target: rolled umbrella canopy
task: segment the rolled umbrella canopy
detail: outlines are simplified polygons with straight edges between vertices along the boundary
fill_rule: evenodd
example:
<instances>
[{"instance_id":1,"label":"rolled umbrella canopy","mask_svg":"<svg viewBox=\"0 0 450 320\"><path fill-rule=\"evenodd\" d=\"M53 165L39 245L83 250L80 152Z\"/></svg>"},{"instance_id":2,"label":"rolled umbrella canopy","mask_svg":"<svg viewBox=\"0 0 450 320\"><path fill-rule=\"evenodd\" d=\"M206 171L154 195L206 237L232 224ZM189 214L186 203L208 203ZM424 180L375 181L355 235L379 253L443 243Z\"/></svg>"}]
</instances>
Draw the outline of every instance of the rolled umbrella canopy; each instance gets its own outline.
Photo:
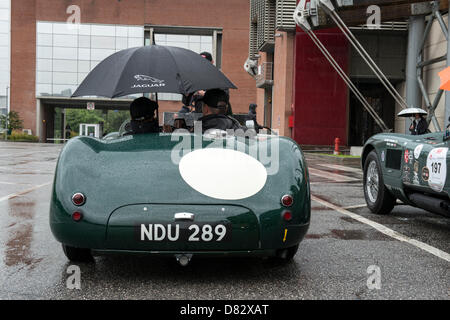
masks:
<instances>
[{"instance_id":1,"label":"rolled umbrella canopy","mask_svg":"<svg viewBox=\"0 0 450 320\"><path fill-rule=\"evenodd\" d=\"M190 50L176 47L152 45L122 50L106 58L91 71L71 97L90 96L99 96L113 98L134 94L159 92L178 93L185 95L198 91L216 88L227 89L236 87L220 70L200 55Z\"/></svg>"},{"instance_id":2,"label":"rolled umbrella canopy","mask_svg":"<svg viewBox=\"0 0 450 320\"><path fill-rule=\"evenodd\" d=\"M411 107L403 110L399 113L398 114L399 117L411 117L417 114L427 115L428 113L424 110L420 108Z\"/></svg>"}]
</instances>

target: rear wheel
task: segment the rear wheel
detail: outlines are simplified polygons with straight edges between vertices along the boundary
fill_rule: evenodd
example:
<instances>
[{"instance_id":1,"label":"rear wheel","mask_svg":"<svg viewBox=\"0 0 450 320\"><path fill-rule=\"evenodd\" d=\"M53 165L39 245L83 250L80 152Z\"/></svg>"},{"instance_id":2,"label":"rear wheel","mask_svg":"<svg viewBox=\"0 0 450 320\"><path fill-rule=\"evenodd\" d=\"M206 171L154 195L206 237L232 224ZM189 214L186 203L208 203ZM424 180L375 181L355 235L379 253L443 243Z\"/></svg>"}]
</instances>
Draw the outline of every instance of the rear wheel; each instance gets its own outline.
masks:
<instances>
[{"instance_id":1,"label":"rear wheel","mask_svg":"<svg viewBox=\"0 0 450 320\"><path fill-rule=\"evenodd\" d=\"M385 186L379 160L375 151L370 152L365 162L364 169L364 179L363 177L364 193L365 199L368 207L374 214L386 214L390 213L395 205L396 199L391 194Z\"/></svg>"},{"instance_id":2,"label":"rear wheel","mask_svg":"<svg viewBox=\"0 0 450 320\"><path fill-rule=\"evenodd\" d=\"M88 249L77 248L73 247L64 244L62 245L64 253L69 260L75 262L93 262L94 260L90 250Z\"/></svg>"}]
</instances>

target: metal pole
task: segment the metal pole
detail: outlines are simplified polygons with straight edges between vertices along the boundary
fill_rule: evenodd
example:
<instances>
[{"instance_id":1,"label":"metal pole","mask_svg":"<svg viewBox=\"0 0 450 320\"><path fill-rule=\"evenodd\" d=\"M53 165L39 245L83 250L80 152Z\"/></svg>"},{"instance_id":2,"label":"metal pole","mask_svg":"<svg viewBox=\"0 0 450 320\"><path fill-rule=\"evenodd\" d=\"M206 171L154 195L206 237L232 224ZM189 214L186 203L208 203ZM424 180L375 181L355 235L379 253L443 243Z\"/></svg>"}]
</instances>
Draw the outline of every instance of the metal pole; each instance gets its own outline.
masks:
<instances>
[{"instance_id":1,"label":"metal pole","mask_svg":"<svg viewBox=\"0 0 450 320\"><path fill-rule=\"evenodd\" d=\"M335 10L330 11L330 15L333 20L338 26L349 41L355 49L370 68L379 79L388 91L400 106L406 108L408 107L405 101L386 77L364 48L356 38L344 22L336 12Z\"/></svg>"},{"instance_id":2,"label":"metal pole","mask_svg":"<svg viewBox=\"0 0 450 320\"><path fill-rule=\"evenodd\" d=\"M411 16L409 20L408 43L406 74L406 100L409 107L422 107L422 100L421 98L419 84L417 80L417 65L419 62L420 45L424 32L425 24L425 20L423 16ZM411 124L411 120L407 119L405 121L405 133L409 134L409 128Z\"/></svg>"},{"instance_id":3,"label":"metal pole","mask_svg":"<svg viewBox=\"0 0 450 320\"><path fill-rule=\"evenodd\" d=\"M444 127L446 128L449 123L450 111L450 92L446 90L445 95L445 112ZM447 36L447 67L450 66L450 42ZM450 23L447 23L449 30L449 32L446 34L450 34L450 27ZM449 6L450 4L450 0L449 1Z\"/></svg>"},{"instance_id":4,"label":"metal pole","mask_svg":"<svg viewBox=\"0 0 450 320\"><path fill-rule=\"evenodd\" d=\"M431 107L429 113L429 117L427 118L428 124L430 121L430 114L431 116L431 121L432 121L436 131L442 131L435 115L435 111L438 105L440 100L443 93L443 90L439 89L435 97L434 101Z\"/></svg>"},{"instance_id":5,"label":"metal pole","mask_svg":"<svg viewBox=\"0 0 450 320\"><path fill-rule=\"evenodd\" d=\"M448 38L448 33L449 35L448 28L443 20L442 15L440 13L438 7L437 10L434 12L437 19L440 25L445 37Z\"/></svg>"},{"instance_id":6,"label":"metal pole","mask_svg":"<svg viewBox=\"0 0 450 320\"><path fill-rule=\"evenodd\" d=\"M313 32L307 18L301 9L306 1L302 0L301 1L294 14L294 19L297 25L299 25L311 39L318 48L321 51L332 66L354 94L356 98L360 101L367 111L374 119L383 131L387 132L390 131L389 129L383 121L354 84L332 56L323 44Z\"/></svg>"},{"instance_id":7,"label":"metal pole","mask_svg":"<svg viewBox=\"0 0 450 320\"><path fill-rule=\"evenodd\" d=\"M324 55L343 80L349 87L356 97L366 109L368 112L374 119L383 131L387 132L389 129L383 121L373 109L371 105L367 102L365 98L351 81L346 74L335 60L328 51L323 44L311 30L303 29L310 37L319 49Z\"/></svg>"}]
</instances>

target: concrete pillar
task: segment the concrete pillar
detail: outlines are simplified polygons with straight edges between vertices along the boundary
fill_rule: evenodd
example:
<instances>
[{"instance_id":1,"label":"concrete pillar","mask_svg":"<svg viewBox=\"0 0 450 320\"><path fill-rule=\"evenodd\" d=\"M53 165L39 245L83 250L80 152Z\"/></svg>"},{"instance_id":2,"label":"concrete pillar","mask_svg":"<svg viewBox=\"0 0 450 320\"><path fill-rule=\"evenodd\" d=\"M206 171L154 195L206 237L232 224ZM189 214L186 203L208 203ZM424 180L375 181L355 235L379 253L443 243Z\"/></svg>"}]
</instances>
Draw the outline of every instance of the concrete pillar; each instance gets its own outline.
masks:
<instances>
[{"instance_id":1,"label":"concrete pillar","mask_svg":"<svg viewBox=\"0 0 450 320\"><path fill-rule=\"evenodd\" d=\"M256 93L256 102L257 106L258 106L256 110L257 114L257 120L258 124L263 125L264 125L265 114L264 110L265 102L265 89L259 88L257 88ZM262 65L263 63L268 62L268 56L266 52L259 52L260 57L259 57L258 61L258 65ZM247 107L246 111L247 113L248 111L248 107Z\"/></svg>"},{"instance_id":2,"label":"concrete pillar","mask_svg":"<svg viewBox=\"0 0 450 320\"><path fill-rule=\"evenodd\" d=\"M35 135L39 138L39 142L45 142L41 140L44 138L43 137L42 130L43 126L42 122L43 116L43 111L41 108L41 103L40 99L36 99L36 131L32 133Z\"/></svg>"},{"instance_id":3,"label":"concrete pillar","mask_svg":"<svg viewBox=\"0 0 450 320\"><path fill-rule=\"evenodd\" d=\"M409 108L410 106L418 107L422 107L422 98L417 79L417 67L420 42L423 36L425 25L425 20L424 16L410 16L409 22L407 60L406 67L406 100ZM409 128L411 124L410 120L406 119L405 133L409 134Z\"/></svg>"},{"instance_id":4,"label":"concrete pillar","mask_svg":"<svg viewBox=\"0 0 450 320\"><path fill-rule=\"evenodd\" d=\"M275 40L274 70L273 105L273 111L272 128L280 130L279 131L280 136L290 136L291 135L288 123L288 119L291 114L293 87L294 57L294 43L295 35L292 33L282 32L278 31Z\"/></svg>"}]
</instances>

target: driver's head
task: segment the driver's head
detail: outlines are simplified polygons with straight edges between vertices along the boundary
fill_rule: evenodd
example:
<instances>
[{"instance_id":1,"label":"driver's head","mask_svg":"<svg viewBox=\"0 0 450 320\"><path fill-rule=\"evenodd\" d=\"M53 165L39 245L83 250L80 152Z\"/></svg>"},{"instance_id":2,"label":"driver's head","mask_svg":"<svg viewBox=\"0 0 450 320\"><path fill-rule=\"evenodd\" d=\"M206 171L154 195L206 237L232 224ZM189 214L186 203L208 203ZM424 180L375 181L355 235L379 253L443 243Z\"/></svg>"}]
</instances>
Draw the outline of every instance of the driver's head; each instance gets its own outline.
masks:
<instances>
[{"instance_id":1,"label":"driver's head","mask_svg":"<svg viewBox=\"0 0 450 320\"><path fill-rule=\"evenodd\" d=\"M229 102L229 98L227 93L223 90L219 89L211 89L206 91L205 95L201 99L203 102L203 115L216 114L221 114L225 115L226 113Z\"/></svg>"},{"instance_id":2,"label":"driver's head","mask_svg":"<svg viewBox=\"0 0 450 320\"><path fill-rule=\"evenodd\" d=\"M140 121L151 120L155 119L155 112L158 108L158 104L156 102L149 99L145 97L141 97L136 99L131 103L130 107L130 111L131 119L134 120Z\"/></svg>"}]
</instances>

